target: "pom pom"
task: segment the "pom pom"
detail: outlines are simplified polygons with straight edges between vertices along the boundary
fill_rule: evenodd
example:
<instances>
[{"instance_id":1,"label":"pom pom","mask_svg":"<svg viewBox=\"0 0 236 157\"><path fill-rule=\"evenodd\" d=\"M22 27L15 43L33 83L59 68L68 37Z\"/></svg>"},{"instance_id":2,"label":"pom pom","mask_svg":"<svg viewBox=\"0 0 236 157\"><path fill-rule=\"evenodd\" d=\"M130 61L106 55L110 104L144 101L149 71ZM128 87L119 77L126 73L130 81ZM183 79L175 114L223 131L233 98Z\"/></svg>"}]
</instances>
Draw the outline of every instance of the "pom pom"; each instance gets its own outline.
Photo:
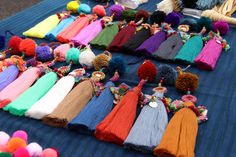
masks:
<instances>
[{"instance_id":1,"label":"pom pom","mask_svg":"<svg viewBox=\"0 0 236 157\"><path fill-rule=\"evenodd\" d=\"M197 21L195 19L191 18L187 18L183 19L180 23L180 25L188 25L189 27L189 31L192 32L197 32L198 30Z\"/></svg>"},{"instance_id":2,"label":"pom pom","mask_svg":"<svg viewBox=\"0 0 236 157\"><path fill-rule=\"evenodd\" d=\"M95 55L90 48L88 48L83 51L81 53L79 57L79 62L81 65L82 66L88 68L88 69L93 67L93 61L95 57Z\"/></svg>"},{"instance_id":3,"label":"pom pom","mask_svg":"<svg viewBox=\"0 0 236 157\"><path fill-rule=\"evenodd\" d=\"M117 4L112 5L109 9L109 15L112 16L113 14L113 18L116 20L120 20L122 15L122 13L124 10L124 9L121 5Z\"/></svg>"},{"instance_id":4,"label":"pom pom","mask_svg":"<svg viewBox=\"0 0 236 157\"><path fill-rule=\"evenodd\" d=\"M39 64L38 63L35 58L32 58L26 61L26 66L29 67L35 67Z\"/></svg>"},{"instance_id":5,"label":"pom pom","mask_svg":"<svg viewBox=\"0 0 236 157\"><path fill-rule=\"evenodd\" d=\"M14 153L17 149L21 148L25 148L26 146L26 142L22 139L18 137L14 137L10 139L7 145L7 148L10 153Z\"/></svg>"},{"instance_id":6,"label":"pom pom","mask_svg":"<svg viewBox=\"0 0 236 157\"><path fill-rule=\"evenodd\" d=\"M111 53L110 53L107 51L101 54L97 55L93 61L93 65L95 70L99 70L103 68L104 67L108 67L110 59L111 59Z\"/></svg>"},{"instance_id":7,"label":"pom pom","mask_svg":"<svg viewBox=\"0 0 236 157\"><path fill-rule=\"evenodd\" d=\"M134 21L135 20L136 12L135 10L129 9L127 10L125 10L123 11L121 16L122 20L126 20L127 23L131 22L129 21Z\"/></svg>"},{"instance_id":8,"label":"pom pom","mask_svg":"<svg viewBox=\"0 0 236 157\"><path fill-rule=\"evenodd\" d=\"M159 25L160 27L161 23L165 22L166 14L165 12L161 11L156 11L154 12L153 12L150 18L151 24L154 24L155 23Z\"/></svg>"},{"instance_id":9,"label":"pom pom","mask_svg":"<svg viewBox=\"0 0 236 157\"><path fill-rule=\"evenodd\" d=\"M11 157L13 156L9 153L4 152L0 152L0 157Z\"/></svg>"},{"instance_id":10,"label":"pom pom","mask_svg":"<svg viewBox=\"0 0 236 157\"><path fill-rule=\"evenodd\" d=\"M143 19L143 23L147 23L149 19L149 13L147 11L143 10L138 10L135 16L135 21L137 22L141 20L142 19Z\"/></svg>"},{"instance_id":11,"label":"pom pom","mask_svg":"<svg viewBox=\"0 0 236 157\"><path fill-rule=\"evenodd\" d=\"M52 50L49 46L45 45L46 46L38 46L35 51L36 51L36 59L39 61L45 62L53 60L53 55Z\"/></svg>"},{"instance_id":12,"label":"pom pom","mask_svg":"<svg viewBox=\"0 0 236 157\"><path fill-rule=\"evenodd\" d=\"M6 133L2 131L0 133L0 145L4 145L3 146L7 145L8 142L10 138L10 136Z\"/></svg>"},{"instance_id":13,"label":"pom pom","mask_svg":"<svg viewBox=\"0 0 236 157\"><path fill-rule=\"evenodd\" d=\"M170 24L172 25L170 26L175 26L179 25L180 21L182 17L178 12L173 12L171 13L170 13L166 16L165 21L166 22Z\"/></svg>"},{"instance_id":14,"label":"pom pom","mask_svg":"<svg viewBox=\"0 0 236 157\"><path fill-rule=\"evenodd\" d=\"M145 61L144 62L141 66L140 64L140 67L138 69L138 75L140 79L147 79L148 82L152 82L154 81L157 74L157 69L156 67L151 61L147 60Z\"/></svg>"},{"instance_id":15,"label":"pom pom","mask_svg":"<svg viewBox=\"0 0 236 157\"><path fill-rule=\"evenodd\" d=\"M76 48L71 48L67 51L66 58L66 62L69 64L72 60L73 64L78 64L79 62L80 50Z\"/></svg>"},{"instance_id":16,"label":"pom pom","mask_svg":"<svg viewBox=\"0 0 236 157\"><path fill-rule=\"evenodd\" d=\"M89 14L91 11L91 7L89 5L85 4L80 4L79 8L78 9L78 13Z\"/></svg>"},{"instance_id":17,"label":"pom pom","mask_svg":"<svg viewBox=\"0 0 236 157\"><path fill-rule=\"evenodd\" d=\"M31 157L41 157L43 153L43 149L42 148L39 144L35 143L30 143L26 148L28 151Z\"/></svg>"},{"instance_id":18,"label":"pom pom","mask_svg":"<svg viewBox=\"0 0 236 157\"><path fill-rule=\"evenodd\" d=\"M221 35L226 35L229 30L229 24L226 22L221 20L219 21L218 21L213 24L213 28L214 32L218 33L216 32L219 31Z\"/></svg>"},{"instance_id":19,"label":"pom pom","mask_svg":"<svg viewBox=\"0 0 236 157\"><path fill-rule=\"evenodd\" d=\"M6 43L5 39L5 36L1 35L0 36L0 50L4 48L5 46L5 41Z\"/></svg>"},{"instance_id":20,"label":"pom pom","mask_svg":"<svg viewBox=\"0 0 236 157\"><path fill-rule=\"evenodd\" d=\"M34 40L28 38L23 40L22 40L19 46L20 51L24 53L25 56L31 57L35 56L35 50L37 46L37 45Z\"/></svg>"},{"instance_id":21,"label":"pom pom","mask_svg":"<svg viewBox=\"0 0 236 157\"><path fill-rule=\"evenodd\" d=\"M60 45L56 48L54 50L54 57L56 58L57 56L57 61L63 62L64 60L65 62L65 57L68 50L71 48L69 44L63 44L61 45Z\"/></svg>"},{"instance_id":22,"label":"pom pom","mask_svg":"<svg viewBox=\"0 0 236 157\"><path fill-rule=\"evenodd\" d=\"M19 131L15 131L12 136L13 137L17 137L23 139L26 143L28 140L28 135L25 131L21 130L17 130Z\"/></svg>"},{"instance_id":23,"label":"pom pom","mask_svg":"<svg viewBox=\"0 0 236 157\"><path fill-rule=\"evenodd\" d=\"M27 149L25 148L20 148L16 150L14 154L14 157L31 157Z\"/></svg>"},{"instance_id":24,"label":"pom pom","mask_svg":"<svg viewBox=\"0 0 236 157\"><path fill-rule=\"evenodd\" d=\"M79 3L76 1L71 1L67 3L67 10L72 12L73 13L77 13L77 11L79 7Z\"/></svg>"},{"instance_id":25,"label":"pom pom","mask_svg":"<svg viewBox=\"0 0 236 157\"><path fill-rule=\"evenodd\" d=\"M113 74L117 71L120 75L124 73L126 69L125 63L124 62L121 57L116 57L112 58L109 62L109 66L108 64L109 68L109 71L110 75L115 75Z\"/></svg>"},{"instance_id":26,"label":"pom pom","mask_svg":"<svg viewBox=\"0 0 236 157\"><path fill-rule=\"evenodd\" d=\"M43 157L58 157L59 156L57 151L56 150L51 148L46 148L48 149L43 150Z\"/></svg>"},{"instance_id":27,"label":"pom pom","mask_svg":"<svg viewBox=\"0 0 236 157\"><path fill-rule=\"evenodd\" d=\"M206 17L201 17L201 18L197 20L198 30L199 31L201 31L203 27L205 27L207 32L211 31L213 26L212 25L212 20L210 18Z\"/></svg>"},{"instance_id":28,"label":"pom pom","mask_svg":"<svg viewBox=\"0 0 236 157\"><path fill-rule=\"evenodd\" d=\"M197 75L195 74L184 72L180 72L180 73L176 80L176 85L175 85L177 90L183 93L186 93L188 91L194 92L198 87L198 85L199 79Z\"/></svg>"},{"instance_id":29,"label":"pom pom","mask_svg":"<svg viewBox=\"0 0 236 157\"><path fill-rule=\"evenodd\" d=\"M18 36L12 36L9 40L8 45L8 49L10 49L11 56L12 55L19 55L21 53L19 48L20 44L23 39Z\"/></svg>"},{"instance_id":30,"label":"pom pom","mask_svg":"<svg viewBox=\"0 0 236 157\"><path fill-rule=\"evenodd\" d=\"M176 80L177 75L176 71L170 66L165 64L164 65L160 65L158 68L157 79L159 83L162 79L163 80L163 84L168 85L174 85Z\"/></svg>"},{"instance_id":31,"label":"pom pom","mask_svg":"<svg viewBox=\"0 0 236 157\"><path fill-rule=\"evenodd\" d=\"M106 15L106 12L104 6L100 5L95 5L97 6L94 6L92 10L93 14L95 14L99 16L100 17L102 17Z\"/></svg>"},{"instance_id":32,"label":"pom pom","mask_svg":"<svg viewBox=\"0 0 236 157\"><path fill-rule=\"evenodd\" d=\"M192 1L188 0L182 0L182 3L185 8L196 8L197 4L196 6L196 2L199 0L190 0Z\"/></svg>"}]
</instances>

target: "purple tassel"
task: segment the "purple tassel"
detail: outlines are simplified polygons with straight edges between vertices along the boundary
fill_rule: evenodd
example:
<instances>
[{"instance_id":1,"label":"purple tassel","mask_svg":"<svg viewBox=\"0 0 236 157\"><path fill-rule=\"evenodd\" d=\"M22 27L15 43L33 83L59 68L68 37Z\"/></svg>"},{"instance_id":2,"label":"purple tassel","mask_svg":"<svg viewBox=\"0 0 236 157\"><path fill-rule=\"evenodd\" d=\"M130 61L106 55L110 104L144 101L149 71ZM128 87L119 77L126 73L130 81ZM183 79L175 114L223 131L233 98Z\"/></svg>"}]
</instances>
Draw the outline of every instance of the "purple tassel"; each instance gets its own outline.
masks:
<instances>
[{"instance_id":1,"label":"purple tassel","mask_svg":"<svg viewBox=\"0 0 236 157\"><path fill-rule=\"evenodd\" d=\"M14 65L12 65L10 66L2 72L0 74L0 91L2 90L16 79L19 73L19 69Z\"/></svg>"}]
</instances>

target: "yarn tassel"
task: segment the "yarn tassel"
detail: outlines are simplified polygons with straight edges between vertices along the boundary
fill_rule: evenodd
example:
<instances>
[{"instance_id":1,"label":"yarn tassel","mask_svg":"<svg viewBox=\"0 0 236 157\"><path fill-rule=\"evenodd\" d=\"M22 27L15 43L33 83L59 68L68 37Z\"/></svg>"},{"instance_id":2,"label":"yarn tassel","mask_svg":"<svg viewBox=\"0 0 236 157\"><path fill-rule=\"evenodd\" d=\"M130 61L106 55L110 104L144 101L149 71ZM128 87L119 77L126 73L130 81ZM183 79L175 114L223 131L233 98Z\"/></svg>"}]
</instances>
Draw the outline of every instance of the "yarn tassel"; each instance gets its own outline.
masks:
<instances>
[{"instance_id":1,"label":"yarn tassel","mask_svg":"<svg viewBox=\"0 0 236 157\"><path fill-rule=\"evenodd\" d=\"M211 9L215 6L217 5L221 5L224 1L225 0L206 0L208 1L202 0L198 0L196 4L197 4L197 8L201 10Z\"/></svg>"},{"instance_id":2,"label":"yarn tassel","mask_svg":"<svg viewBox=\"0 0 236 157\"><path fill-rule=\"evenodd\" d=\"M153 56L158 59L173 60L176 55L177 55L179 51L182 47L184 45L181 38L179 34L174 34L167 38L167 40L162 43L158 49L158 50L153 53Z\"/></svg>"},{"instance_id":3,"label":"yarn tassel","mask_svg":"<svg viewBox=\"0 0 236 157\"><path fill-rule=\"evenodd\" d=\"M83 49L79 57L79 62L81 66L87 69L89 69L93 67L93 62L95 58L95 55L91 49L90 46L88 46L84 49Z\"/></svg>"},{"instance_id":4,"label":"yarn tassel","mask_svg":"<svg viewBox=\"0 0 236 157\"><path fill-rule=\"evenodd\" d=\"M155 147L159 144L165 131L166 127L168 123L168 118L165 106L162 101L163 97L163 93L156 91L153 96L155 99L150 102L149 105L145 105L142 110L124 143L125 147L131 148L144 152L148 153L149 152L151 153ZM156 107L151 106L152 103L156 103Z\"/></svg>"},{"instance_id":5,"label":"yarn tassel","mask_svg":"<svg viewBox=\"0 0 236 157\"><path fill-rule=\"evenodd\" d=\"M6 70L5 70L1 73L0 74L0 91L1 91L7 86L13 82L17 77L19 73L19 69L14 65L9 66Z\"/></svg>"},{"instance_id":6,"label":"yarn tassel","mask_svg":"<svg viewBox=\"0 0 236 157\"><path fill-rule=\"evenodd\" d=\"M111 111L113 107L113 100L114 98L110 90L111 87L114 87L114 83L113 83L109 81L105 84L105 88L99 96L94 96L91 100L86 106L68 125L69 128L76 130L81 133L91 134L95 131L96 127Z\"/></svg>"},{"instance_id":7,"label":"yarn tassel","mask_svg":"<svg viewBox=\"0 0 236 157\"><path fill-rule=\"evenodd\" d=\"M66 127L69 122L77 115L79 114L81 110L85 107L91 98L92 98L94 90L94 82L90 79L88 79L78 84L63 100L52 113L48 115L43 118L43 122L51 126L58 127Z\"/></svg>"},{"instance_id":8,"label":"yarn tassel","mask_svg":"<svg viewBox=\"0 0 236 157\"><path fill-rule=\"evenodd\" d=\"M75 78L72 76L67 76L63 77L50 89L48 93L33 105L25 114L25 116L30 117L36 119L41 119L54 111L57 107L63 100L70 91L74 85L75 83Z\"/></svg>"},{"instance_id":9,"label":"yarn tassel","mask_svg":"<svg viewBox=\"0 0 236 157\"><path fill-rule=\"evenodd\" d=\"M180 50L178 54L175 56L175 60L180 61L187 64L193 64L194 62L194 60L201 51L203 47L203 43L202 36L197 35L192 37L183 45L183 46Z\"/></svg>"},{"instance_id":10,"label":"yarn tassel","mask_svg":"<svg viewBox=\"0 0 236 157\"><path fill-rule=\"evenodd\" d=\"M31 68L22 73L19 77L6 87L0 92L0 108L2 108L4 107L13 101L25 91L32 85L39 76L39 69L37 68Z\"/></svg>"},{"instance_id":11,"label":"yarn tassel","mask_svg":"<svg viewBox=\"0 0 236 157\"><path fill-rule=\"evenodd\" d=\"M74 37L70 40L73 42L77 45L86 46L87 46L90 41L91 41L102 31L103 27L103 22L102 20L98 20L94 22L93 22L82 30Z\"/></svg>"},{"instance_id":12,"label":"yarn tassel","mask_svg":"<svg viewBox=\"0 0 236 157\"><path fill-rule=\"evenodd\" d=\"M135 9L139 7L139 5L144 4L142 3L146 3L149 1L147 0L138 0L140 1L134 0L128 0L130 1L124 0L117 0L116 2L119 4L128 8Z\"/></svg>"},{"instance_id":13,"label":"yarn tassel","mask_svg":"<svg viewBox=\"0 0 236 157\"><path fill-rule=\"evenodd\" d=\"M144 80L142 80L139 85L135 87L126 94L121 100L107 116L96 128L95 134L96 138L97 138L104 141L113 142L119 144L123 144L123 143L127 137L130 130L135 120L138 101L139 99L139 95L141 94L141 90L144 83Z\"/></svg>"},{"instance_id":14,"label":"yarn tassel","mask_svg":"<svg viewBox=\"0 0 236 157\"><path fill-rule=\"evenodd\" d=\"M76 35L84 28L88 25L89 25L90 21L90 19L93 19L93 16L91 15L80 15L78 18L65 29L57 35L57 40L63 43L65 43L70 42L72 38Z\"/></svg>"},{"instance_id":15,"label":"yarn tassel","mask_svg":"<svg viewBox=\"0 0 236 157\"><path fill-rule=\"evenodd\" d=\"M105 50L109 45L112 41L118 32L119 31L119 27L117 22L114 22L116 23L106 25L104 29L103 29L101 33L98 34L96 38L95 38L89 43L94 47L95 47L99 49Z\"/></svg>"},{"instance_id":16,"label":"yarn tassel","mask_svg":"<svg viewBox=\"0 0 236 157\"><path fill-rule=\"evenodd\" d=\"M47 18L36 25L28 30L24 32L23 33L24 36L31 37L40 38L44 38L47 33L57 26L60 21L60 19L57 14L53 14L55 15L52 15ZM63 17L63 14L60 14L61 17Z\"/></svg>"},{"instance_id":17,"label":"yarn tassel","mask_svg":"<svg viewBox=\"0 0 236 157\"><path fill-rule=\"evenodd\" d=\"M53 41L55 41L58 34L68 27L73 21L74 23L75 17L73 16L69 16L69 17L62 19L58 25L56 27L46 34L45 38L48 40Z\"/></svg>"},{"instance_id":18,"label":"yarn tassel","mask_svg":"<svg viewBox=\"0 0 236 157\"><path fill-rule=\"evenodd\" d=\"M196 140L198 129L198 123L196 114L190 109L188 108L183 108L176 113L170 121L163 136L160 143L154 150L154 154L159 157L174 157L172 156L194 157L194 152ZM185 104L189 103L190 102L185 102Z\"/></svg>"},{"instance_id":19,"label":"yarn tassel","mask_svg":"<svg viewBox=\"0 0 236 157\"><path fill-rule=\"evenodd\" d=\"M33 86L28 89L21 95L15 100L5 107L3 108L5 111L9 111L11 114L19 116L23 116L26 111L30 108L31 108L34 103L35 103L40 99L50 90L57 80L57 76L56 73L52 72L46 74L37 81Z\"/></svg>"}]
</instances>

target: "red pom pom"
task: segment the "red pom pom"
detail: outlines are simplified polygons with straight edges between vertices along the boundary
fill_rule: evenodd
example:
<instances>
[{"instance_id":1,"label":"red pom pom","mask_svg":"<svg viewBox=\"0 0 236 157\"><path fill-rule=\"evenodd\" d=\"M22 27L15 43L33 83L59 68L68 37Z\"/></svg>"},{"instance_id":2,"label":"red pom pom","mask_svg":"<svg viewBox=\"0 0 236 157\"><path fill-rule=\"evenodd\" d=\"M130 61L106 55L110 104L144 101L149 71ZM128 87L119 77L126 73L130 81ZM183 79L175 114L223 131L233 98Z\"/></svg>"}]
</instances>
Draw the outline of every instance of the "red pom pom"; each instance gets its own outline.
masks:
<instances>
[{"instance_id":1,"label":"red pom pom","mask_svg":"<svg viewBox=\"0 0 236 157\"><path fill-rule=\"evenodd\" d=\"M138 75L140 79L147 79L148 82L152 82L154 81L157 74L157 69L156 67L151 61L147 60L145 61L144 62L142 65L141 64L138 70Z\"/></svg>"},{"instance_id":2,"label":"red pom pom","mask_svg":"<svg viewBox=\"0 0 236 157\"><path fill-rule=\"evenodd\" d=\"M37 46L36 42L34 40L30 39L25 39L23 40L22 40L19 47L20 49L20 51L24 52L25 56L27 56L31 57L35 56L35 50Z\"/></svg>"},{"instance_id":3,"label":"red pom pom","mask_svg":"<svg viewBox=\"0 0 236 157\"><path fill-rule=\"evenodd\" d=\"M10 49L11 56L12 55L19 55L20 53L19 46L21 42L23 39L18 36L12 36L9 41L8 44L8 49Z\"/></svg>"},{"instance_id":4,"label":"red pom pom","mask_svg":"<svg viewBox=\"0 0 236 157\"><path fill-rule=\"evenodd\" d=\"M100 17L102 17L106 15L106 12L104 6L100 5L95 5L97 6L94 6L92 10L94 14L96 14Z\"/></svg>"}]
</instances>

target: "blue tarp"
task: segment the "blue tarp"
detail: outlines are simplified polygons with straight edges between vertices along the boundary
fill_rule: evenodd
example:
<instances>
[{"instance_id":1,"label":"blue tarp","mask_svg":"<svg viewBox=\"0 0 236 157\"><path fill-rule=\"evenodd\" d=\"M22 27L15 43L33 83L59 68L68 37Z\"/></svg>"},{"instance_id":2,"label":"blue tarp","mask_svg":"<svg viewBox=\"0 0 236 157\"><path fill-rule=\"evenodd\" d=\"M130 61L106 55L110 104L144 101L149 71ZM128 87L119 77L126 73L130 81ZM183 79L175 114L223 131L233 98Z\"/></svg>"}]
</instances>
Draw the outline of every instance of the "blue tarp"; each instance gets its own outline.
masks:
<instances>
[{"instance_id":1,"label":"blue tarp","mask_svg":"<svg viewBox=\"0 0 236 157\"><path fill-rule=\"evenodd\" d=\"M196 157L235 157L236 151L236 103L236 75L233 73L236 72L236 51L235 53L236 32L236 28L231 28L226 38L231 45L231 51L222 53L215 70L211 72L207 71L203 71L193 67L187 70L199 75L200 79L200 86L195 94L198 98L198 104L206 105L209 110L209 122L200 125L198 134L196 147L195 151ZM30 142L37 142L44 147L56 147L59 151L62 157L144 157L153 156L151 155L143 154L139 152L127 150L120 146L113 144L102 142L97 140L91 136L81 135L75 132L61 128L53 128L43 124L39 121L21 117L15 117L4 111L0 111L0 129L11 134L16 130L21 129L28 131ZM64 9L68 0L45 0L40 3L18 14L4 20L0 21L0 33L4 33L5 30L10 30L17 35L21 35L23 31L28 29L48 16L59 11ZM138 63L127 66L127 71L124 76L123 75L120 80L132 86L138 84L138 78L136 74L137 68L143 61L139 61ZM155 11L157 0L149 0L149 4L143 4L140 8L150 11ZM168 87L168 91L167 95L173 99L181 98L181 96L174 87ZM114 53L113 56L121 56L126 61L137 61L137 57L120 53ZM151 94L151 89L157 85L157 82L145 85L144 92ZM83 1L89 3L91 6L95 5L95 1L89 0L91 1ZM165 63L163 62L153 61L157 65ZM176 64L168 63L175 68ZM100 52L95 50L96 55ZM42 42L42 40L37 40L38 42Z\"/></svg>"}]
</instances>

